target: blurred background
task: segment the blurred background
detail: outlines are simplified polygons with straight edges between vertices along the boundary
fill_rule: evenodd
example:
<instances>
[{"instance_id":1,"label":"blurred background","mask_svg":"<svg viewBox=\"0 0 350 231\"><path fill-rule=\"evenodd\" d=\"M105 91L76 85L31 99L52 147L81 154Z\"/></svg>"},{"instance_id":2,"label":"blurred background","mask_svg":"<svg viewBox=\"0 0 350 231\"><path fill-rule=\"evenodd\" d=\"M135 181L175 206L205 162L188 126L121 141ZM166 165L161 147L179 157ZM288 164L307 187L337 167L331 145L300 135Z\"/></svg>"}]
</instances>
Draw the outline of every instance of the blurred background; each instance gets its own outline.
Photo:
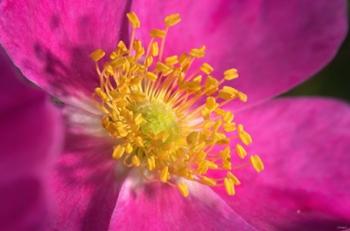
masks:
<instances>
[{"instance_id":1,"label":"blurred background","mask_svg":"<svg viewBox=\"0 0 350 231\"><path fill-rule=\"evenodd\" d=\"M293 96L318 95L337 98L342 99L350 103L350 37L348 32L348 35L337 55L328 65L312 78L283 95L285 96ZM350 16L349 18L349 24L350 22ZM349 11L350 13L350 8L349 6ZM350 0L349 5L350 6Z\"/></svg>"}]
</instances>

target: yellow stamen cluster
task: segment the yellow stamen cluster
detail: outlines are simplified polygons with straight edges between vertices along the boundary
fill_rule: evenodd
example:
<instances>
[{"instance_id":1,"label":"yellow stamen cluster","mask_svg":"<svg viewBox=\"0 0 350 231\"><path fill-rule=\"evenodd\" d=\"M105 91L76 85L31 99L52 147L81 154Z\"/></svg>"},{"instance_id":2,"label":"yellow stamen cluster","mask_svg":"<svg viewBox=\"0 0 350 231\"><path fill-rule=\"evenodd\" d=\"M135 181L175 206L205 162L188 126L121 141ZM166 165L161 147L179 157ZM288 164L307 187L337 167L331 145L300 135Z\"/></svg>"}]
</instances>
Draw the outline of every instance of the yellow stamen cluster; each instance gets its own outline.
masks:
<instances>
[{"instance_id":1,"label":"yellow stamen cluster","mask_svg":"<svg viewBox=\"0 0 350 231\"><path fill-rule=\"evenodd\" d=\"M127 13L132 29L129 48L122 40L118 43L116 48L102 65L97 64L106 54L101 48L91 53L91 58L95 61L100 84L95 90L99 108L103 112L102 125L115 141L115 145L112 156L115 160L121 160L126 166L138 168L145 179L157 180L177 187L183 196L189 196L188 186L181 179L195 181L212 187L217 186L223 186L229 195L235 195L235 186L240 184L239 180L232 174L231 153L232 142L236 140L235 151L242 160L248 155L243 146L249 145L253 140L241 124L236 124L232 113L223 109L223 105L232 100L247 101L247 96L242 92L229 86L222 86L224 82L238 78L237 69L229 69L223 73L224 77L220 82L212 74L214 69L209 63L203 63L197 71L190 71L192 63L197 59L205 56L205 46L193 49L179 56L174 55L162 58L168 29L180 22L180 14L174 14L167 16L164 20L164 29L152 29L150 33L151 39L146 49L140 40L135 39L135 31L142 25L135 12ZM258 155L251 155L250 160L253 167L259 172L263 170L264 166ZM221 178L210 178L207 173L211 170L226 171L226 176ZM215 147L221 147L218 152L211 151Z\"/></svg>"}]
</instances>

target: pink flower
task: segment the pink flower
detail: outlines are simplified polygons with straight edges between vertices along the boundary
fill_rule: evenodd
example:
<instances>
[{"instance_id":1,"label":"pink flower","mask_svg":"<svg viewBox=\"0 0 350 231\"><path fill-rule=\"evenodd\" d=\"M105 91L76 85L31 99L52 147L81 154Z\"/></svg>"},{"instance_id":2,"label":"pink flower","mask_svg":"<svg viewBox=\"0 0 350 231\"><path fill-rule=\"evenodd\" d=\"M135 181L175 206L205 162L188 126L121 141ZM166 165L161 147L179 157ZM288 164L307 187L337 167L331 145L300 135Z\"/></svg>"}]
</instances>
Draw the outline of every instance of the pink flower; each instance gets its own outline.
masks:
<instances>
[{"instance_id":1,"label":"pink flower","mask_svg":"<svg viewBox=\"0 0 350 231\"><path fill-rule=\"evenodd\" d=\"M43 186L49 184L50 199L55 203L56 209L49 230L60 230L336 230L350 225L349 166L349 105L334 100L311 98L272 98L304 80L324 66L335 54L347 31L346 14L346 1L340 0L298 1L286 2L274 0L268 1L166 1L91 1L2 1L0 7L0 41L13 61L26 77L63 102L66 121L66 144L63 152L57 159L54 174L47 171L59 145L59 131L60 122L45 103L38 106L40 121L22 123L33 119L30 111L22 114L17 128L32 132L22 140L35 142L37 135L43 146L31 145L26 146L37 158L31 159L25 167L29 167L28 172L18 174L20 181L13 177L11 169L22 169L23 152L11 149L18 143L16 138L0 143L14 156L3 175L8 185L1 183L14 198L21 198L10 190L24 186L23 191L36 192L35 196L42 200L38 190L25 189L27 176L36 175L33 179ZM110 120L101 125L102 113L94 106L106 107L105 94L117 100L118 96L101 89L116 89L114 82L107 83L108 66L99 66L104 72L98 74L88 54L99 47L110 54L120 39L129 44L128 25L124 14L133 10L140 16L142 27L135 35L146 45L149 40L149 31L153 28L161 28L164 16L179 11L183 22L171 28L167 36L165 56L184 53L205 44L208 53L203 60L214 67L214 76L220 76L223 71L233 66L238 68L241 77L229 83L239 90L227 90L222 98L231 98L232 93L243 101L249 96L248 104L228 103L222 108L234 113L235 117L254 138L254 142L246 148L257 171L264 167L254 153L260 153L267 171L257 174L244 161L236 175L241 182L234 197L229 196L232 185L222 182L223 187L208 187L225 171L231 167L221 167L229 158L218 156L221 172L197 175L203 184L188 183L188 188L181 183L182 175L193 172L189 167L182 172L178 165L172 164L167 171L159 170L160 178L152 178L157 182L146 182L134 171L125 171L121 163L111 158L114 144L113 158L123 158L124 153L133 155L131 163L138 170L143 163L135 148L128 153L128 145L119 139L116 146L115 137L123 137L122 124L114 129L110 129ZM152 105L149 115L138 107L132 112L138 112L150 122L140 129L149 135L151 130L169 131L173 125L170 113L163 107L160 114ZM240 139L232 138L231 146L240 143L251 144L249 135L239 124L235 133ZM200 147L196 137L181 130L180 135L186 134L188 143L195 143L193 149ZM159 138L181 147L178 143L174 143L170 132ZM232 168L238 168L239 158L232 155ZM183 101L186 108L192 112L198 107ZM100 50L91 55L98 60L105 54ZM173 161L157 155L157 165L164 165L159 160ZM160 181L180 185L181 195L176 188ZM126 138L136 144L139 140L128 134ZM42 214L48 207L40 207L34 215ZM202 49L196 49L192 56L201 56ZM135 44L136 57L143 50ZM153 173L148 165L143 174ZM247 154L239 149L238 153L242 158ZM133 68L137 62L127 61ZM121 74L113 69L110 75ZM16 206L8 205L9 209L17 210ZM159 68L162 75L168 70ZM102 99L96 101L95 92ZM9 97L3 105L14 99ZM112 104L120 109L122 104ZM163 147L148 146L159 150ZM224 133L223 142L229 135ZM192 88L197 95L201 92ZM137 22L130 17L137 28ZM8 168L12 163L17 167ZM148 149L141 152L146 155Z\"/></svg>"}]
</instances>

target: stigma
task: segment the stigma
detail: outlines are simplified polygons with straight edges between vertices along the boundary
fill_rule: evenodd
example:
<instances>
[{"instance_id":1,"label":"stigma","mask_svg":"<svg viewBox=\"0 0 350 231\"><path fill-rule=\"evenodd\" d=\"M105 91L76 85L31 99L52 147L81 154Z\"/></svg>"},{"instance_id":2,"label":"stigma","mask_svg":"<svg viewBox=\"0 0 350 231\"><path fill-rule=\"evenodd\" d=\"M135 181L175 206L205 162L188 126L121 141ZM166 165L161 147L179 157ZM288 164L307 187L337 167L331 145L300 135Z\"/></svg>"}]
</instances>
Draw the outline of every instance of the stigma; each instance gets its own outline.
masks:
<instances>
[{"instance_id":1,"label":"stigma","mask_svg":"<svg viewBox=\"0 0 350 231\"><path fill-rule=\"evenodd\" d=\"M134 12L126 14L132 28L130 42L128 46L121 40L114 50L106 57L105 51L98 49L91 53L91 57L96 63L96 69L99 80L99 86L95 89L94 94L98 107L102 113L101 124L108 134L113 138L115 145L111 153L111 158L119 161L129 168L135 168L140 172L139 176L146 180L162 182L178 188L179 192L185 197L191 193L185 181L194 181L212 187L224 187L228 195L235 195L235 187L241 183L232 171L237 168L232 166L231 155L235 154L242 159L248 159L247 164L251 164L258 173L265 168L259 155L248 155L245 147L252 143L252 138L242 124L235 123L233 113L222 108L229 102L235 100L247 102L247 94L224 84L238 78L238 71L234 68L224 71L221 81L213 76L214 68L208 63L201 63L196 71L191 69L192 64L205 56L206 47L193 48L186 53L171 56L163 57L166 39L169 29L179 23L181 19L179 14L173 14L164 18L164 28L150 30L150 41L145 47L141 41L135 38L136 31L141 25L140 20ZM219 177L210 177L210 171L219 171L225 173Z\"/></svg>"}]
</instances>

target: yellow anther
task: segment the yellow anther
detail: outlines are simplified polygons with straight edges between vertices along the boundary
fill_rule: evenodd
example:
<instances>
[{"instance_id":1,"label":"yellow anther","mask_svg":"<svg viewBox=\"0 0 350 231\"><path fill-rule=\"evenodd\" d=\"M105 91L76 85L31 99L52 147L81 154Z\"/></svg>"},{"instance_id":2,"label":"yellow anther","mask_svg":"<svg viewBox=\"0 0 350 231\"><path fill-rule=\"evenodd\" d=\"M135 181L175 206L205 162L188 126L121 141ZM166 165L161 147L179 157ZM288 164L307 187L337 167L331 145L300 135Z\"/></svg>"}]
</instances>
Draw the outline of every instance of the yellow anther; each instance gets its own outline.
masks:
<instances>
[{"instance_id":1,"label":"yellow anther","mask_svg":"<svg viewBox=\"0 0 350 231\"><path fill-rule=\"evenodd\" d=\"M181 57L180 55L179 62L180 66L182 71L187 71L190 66L190 65L192 61L192 57L186 55L182 55Z\"/></svg>"},{"instance_id":2,"label":"yellow anther","mask_svg":"<svg viewBox=\"0 0 350 231\"><path fill-rule=\"evenodd\" d=\"M214 93L218 90L219 83L218 80L210 76L208 76L207 80L206 78L205 86L207 94L208 95L210 95Z\"/></svg>"},{"instance_id":3,"label":"yellow anther","mask_svg":"<svg viewBox=\"0 0 350 231\"><path fill-rule=\"evenodd\" d=\"M196 159L199 161L197 162L201 162L204 161L207 157L207 153L203 151L199 151L201 152L196 153Z\"/></svg>"},{"instance_id":4,"label":"yellow anther","mask_svg":"<svg viewBox=\"0 0 350 231\"><path fill-rule=\"evenodd\" d=\"M151 52L152 56L156 57L156 55L157 57L159 53L159 49L158 42L153 42L151 48Z\"/></svg>"},{"instance_id":5,"label":"yellow anther","mask_svg":"<svg viewBox=\"0 0 350 231\"><path fill-rule=\"evenodd\" d=\"M161 62L158 62L156 66L156 69L161 72L162 72L165 76L167 72L168 74L170 70L171 72L171 68L165 64Z\"/></svg>"},{"instance_id":6,"label":"yellow anther","mask_svg":"<svg viewBox=\"0 0 350 231\"><path fill-rule=\"evenodd\" d=\"M125 148L123 146L119 145L115 147L112 155L114 159L120 159L123 155L125 151Z\"/></svg>"},{"instance_id":7,"label":"yellow anther","mask_svg":"<svg viewBox=\"0 0 350 231\"><path fill-rule=\"evenodd\" d=\"M227 178L231 179L235 186L236 185L240 185L241 183L239 179L234 175L230 172L227 173Z\"/></svg>"},{"instance_id":8,"label":"yellow anther","mask_svg":"<svg viewBox=\"0 0 350 231\"><path fill-rule=\"evenodd\" d=\"M132 153L133 149L133 146L129 143L127 143L125 148L125 152L128 154Z\"/></svg>"},{"instance_id":9,"label":"yellow anther","mask_svg":"<svg viewBox=\"0 0 350 231\"><path fill-rule=\"evenodd\" d=\"M183 53L184 54L180 55L179 60L180 65L181 65L189 58L187 54Z\"/></svg>"},{"instance_id":10,"label":"yellow anther","mask_svg":"<svg viewBox=\"0 0 350 231\"><path fill-rule=\"evenodd\" d=\"M212 73L214 69L211 65L207 63L203 63L200 68L201 71L208 75Z\"/></svg>"},{"instance_id":11,"label":"yellow anther","mask_svg":"<svg viewBox=\"0 0 350 231\"><path fill-rule=\"evenodd\" d=\"M135 12L129 12L131 13L127 13L127 17L129 21L133 28L135 28L135 29L140 27L141 23L140 25L140 21L138 17Z\"/></svg>"},{"instance_id":12,"label":"yellow anther","mask_svg":"<svg viewBox=\"0 0 350 231\"><path fill-rule=\"evenodd\" d=\"M190 54L190 56L197 58L201 58L205 56L205 51L206 47L204 46L200 47L202 48L195 48L191 49Z\"/></svg>"},{"instance_id":13,"label":"yellow anther","mask_svg":"<svg viewBox=\"0 0 350 231\"><path fill-rule=\"evenodd\" d=\"M237 69L233 68L231 69L229 69L224 72L224 79L227 80L232 80L238 78L239 74L238 76L238 72Z\"/></svg>"},{"instance_id":14,"label":"yellow anther","mask_svg":"<svg viewBox=\"0 0 350 231\"><path fill-rule=\"evenodd\" d=\"M130 84L130 85L134 86L138 86L142 83L143 77L141 76L135 76L135 77L131 79Z\"/></svg>"},{"instance_id":15,"label":"yellow anther","mask_svg":"<svg viewBox=\"0 0 350 231\"><path fill-rule=\"evenodd\" d=\"M152 82L153 81L157 80L157 75L152 72L147 72L147 75L146 73L148 80L149 78Z\"/></svg>"},{"instance_id":16,"label":"yellow anther","mask_svg":"<svg viewBox=\"0 0 350 231\"><path fill-rule=\"evenodd\" d=\"M222 121L220 120L215 121L215 124L213 125L213 129L216 133L218 131L222 124Z\"/></svg>"},{"instance_id":17,"label":"yellow anther","mask_svg":"<svg viewBox=\"0 0 350 231\"><path fill-rule=\"evenodd\" d=\"M135 125L138 126L144 121L143 116L142 118L142 114L139 114L135 117L134 122L135 120Z\"/></svg>"},{"instance_id":18,"label":"yellow anther","mask_svg":"<svg viewBox=\"0 0 350 231\"><path fill-rule=\"evenodd\" d=\"M187 197L189 196L189 191L188 186L184 183L178 183L177 186L179 190L182 195L182 196Z\"/></svg>"},{"instance_id":19,"label":"yellow anther","mask_svg":"<svg viewBox=\"0 0 350 231\"><path fill-rule=\"evenodd\" d=\"M151 156L147 158L147 166L150 171L153 171L151 170L155 169L156 165L155 157L153 156Z\"/></svg>"},{"instance_id":20,"label":"yellow anther","mask_svg":"<svg viewBox=\"0 0 350 231\"><path fill-rule=\"evenodd\" d=\"M153 57L152 56L148 56L145 61L145 65L146 67L150 67L152 65L153 61Z\"/></svg>"},{"instance_id":21,"label":"yellow anther","mask_svg":"<svg viewBox=\"0 0 350 231\"><path fill-rule=\"evenodd\" d=\"M200 133L195 131L193 132L192 132L188 135L186 139L187 139L187 143L190 145L194 145L198 143L199 142L200 134Z\"/></svg>"},{"instance_id":22,"label":"yellow anther","mask_svg":"<svg viewBox=\"0 0 350 231\"><path fill-rule=\"evenodd\" d=\"M232 168L232 164L230 160L224 160L223 163L223 168L226 170L231 170Z\"/></svg>"},{"instance_id":23,"label":"yellow anther","mask_svg":"<svg viewBox=\"0 0 350 231\"><path fill-rule=\"evenodd\" d=\"M136 145L139 147L144 147L144 143L142 138L140 137L136 137L135 140Z\"/></svg>"},{"instance_id":24,"label":"yellow anther","mask_svg":"<svg viewBox=\"0 0 350 231\"><path fill-rule=\"evenodd\" d=\"M133 155L132 158L131 163L132 161L132 165L136 167L140 166L141 162L138 156L137 155Z\"/></svg>"},{"instance_id":25,"label":"yellow anther","mask_svg":"<svg viewBox=\"0 0 350 231\"><path fill-rule=\"evenodd\" d=\"M260 172L264 170L264 166L263 162L259 156L257 155L253 155L251 156L250 157L250 161L252 165L257 172Z\"/></svg>"},{"instance_id":26,"label":"yellow anther","mask_svg":"<svg viewBox=\"0 0 350 231\"><path fill-rule=\"evenodd\" d=\"M226 159L231 158L231 154L230 149L231 148L227 147L225 149L220 152L220 155L222 159Z\"/></svg>"},{"instance_id":27,"label":"yellow anther","mask_svg":"<svg viewBox=\"0 0 350 231\"><path fill-rule=\"evenodd\" d=\"M224 122L229 123L231 123L233 121L234 117L233 113L228 111L227 112L225 111L222 116L222 117L224 121Z\"/></svg>"},{"instance_id":28,"label":"yellow anther","mask_svg":"<svg viewBox=\"0 0 350 231\"><path fill-rule=\"evenodd\" d=\"M231 132L236 130L236 125L233 123L228 123L224 124L224 131L227 132Z\"/></svg>"},{"instance_id":29,"label":"yellow anther","mask_svg":"<svg viewBox=\"0 0 350 231\"><path fill-rule=\"evenodd\" d=\"M195 93L199 93L200 89L201 91L201 87L200 83L192 81L193 82L188 82L186 85L188 91L191 92Z\"/></svg>"},{"instance_id":30,"label":"yellow anther","mask_svg":"<svg viewBox=\"0 0 350 231\"><path fill-rule=\"evenodd\" d=\"M235 190L233 181L229 178L225 178L224 180L224 184L227 194L231 196L235 195Z\"/></svg>"},{"instance_id":31,"label":"yellow anther","mask_svg":"<svg viewBox=\"0 0 350 231\"><path fill-rule=\"evenodd\" d=\"M247 102L248 98L248 97L245 93L241 92L237 92L239 93L237 94L239 99L243 102Z\"/></svg>"},{"instance_id":32,"label":"yellow anther","mask_svg":"<svg viewBox=\"0 0 350 231\"><path fill-rule=\"evenodd\" d=\"M135 40L133 44L133 46L134 50L138 53L142 53L143 55L144 51L144 48L142 44L141 40Z\"/></svg>"},{"instance_id":33,"label":"yellow anther","mask_svg":"<svg viewBox=\"0 0 350 231\"><path fill-rule=\"evenodd\" d=\"M166 34L167 33L163 30L157 29L152 29L150 33L150 36L154 38L164 38Z\"/></svg>"},{"instance_id":34,"label":"yellow anther","mask_svg":"<svg viewBox=\"0 0 350 231\"><path fill-rule=\"evenodd\" d=\"M170 56L165 59L165 63L169 66L172 66L178 63L178 56L176 55L172 56Z\"/></svg>"},{"instance_id":35,"label":"yellow anther","mask_svg":"<svg viewBox=\"0 0 350 231\"><path fill-rule=\"evenodd\" d=\"M252 139L249 133L245 131L242 125L240 123L238 126L238 135L243 144L248 145L250 145L252 143Z\"/></svg>"},{"instance_id":36,"label":"yellow anther","mask_svg":"<svg viewBox=\"0 0 350 231\"><path fill-rule=\"evenodd\" d=\"M207 161L207 165L209 169L218 169L218 165L214 162L210 161Z\"/></svg>"},{"instance_id":37,"label":"yellow anther","mask_svg":"<svg viewBox=\"0 0 350 231\"><path fill-rule=\"evenodd\" d=\"M96 88L95 90L95 94L101 99L106 102L110 99L109 98L107 94L100 88Z\"/></svg>"},{"instance_id":38,"label":"yellow anther","mask_svg":"<svg viewBox=\"0 0 350 231\"><path fill-rule=\"evenodd\" d=\"M219 115L223 117L225 116L226 112L226 111L220 108L216 108L215 112Z\"/></svg>"},{"instance_id":39,"label":"yellow anther","mask_svg":"<svg viewBox=\"0 0 350 231\"><path fill-rule=\"evenodd\" d=\"M209 169L208 165L206 161L203 161L199 163L198 166L197 170L199 174L206 174Z\"/></svg>"},{"instance_id":40,"label":"yellow anther","mask_svg":"<svg viewBox=\"0 0 350 231\"><path fill-rule=\"evenodd\" d=\"M210 111L214 111L218 105L216 102L215 98L213 97L208 97L206 100L206 108Z\"/></svg>"},{"instance_id":41,"label":"yellow anther","mask_svg":"<svg viewBox=\"0 0 350 231\"><path fill-rule=\"evenodd\" d=\"M123 127L119 126L116 128L120 137L126 137L128 135L128 131Z\"/></svg>"},{"instance_id":42,"label":"yellow anther","mask_svg":"<svg viewBox=\"0 0 350 231\"><path fill-rule=\"evenodd\" d=\"M235 98L237 94L237 90L233 88L228 86L224 86L219 92L218 96L221 98L225 100L231 100Z\"/></svg>"},{"instance_id":43,"label":"yellow anther","mask_svg":"<svg viewBox=\"0 0 350 231\"><path fill-rule=\"evenodd\" d=\"M96 50L90 54L90 58L94 61L97 62L102 59L105 55L105 53L102 49L98 49Z\"/></svg>"},{"instance_id":44,"label":"yellow anther","mask_svg":"<svg viewBox=\"0 0 350 231\"><path fill-rule=\"evenodd\" d=\"M116 53L118 52L112 52L109 57L110 57L111 61L112 60L119 58L119 54Z\"/></svg>"},{"instance_id":45,"label":"yellow anther","mask_svg":"<svg viewBox=\"0 0 350 231\"><path fill-rule=\"evenodd\" d=\"M238 144L237 144L235 148L237 155L242 159L244 159L246 157L247 153L245 149L244 149L242 145Z\"/></svg>"},{"instance_id":46,"label":"yellow anther","mask_svg":"<svg viewBox=\"0 0 350 231\"><path fill-rule=\"evenodd\" d=\"M192 81L193 82L200 85L202 80L202 75L198 75L194 77Z\"/></svg>"},{"instance_id":47,"label":"yellow anther","mask_svg":"<svg viewBox=\"0 0 350 231\"><path fill-rule=\"evenodd\" d=\"M213 186L212 187L216 185L217 183L215 179L204 176L202 176L200 180L200 182L209 186Z\"/></svg>"},{"instance_id":48,"label":"yellow anther","mask_svg":"<svg viewBox=\"0 0 350 231\"><path fill-rule=\"evenodd\" d=\"M170 27L175 25L179 23L181 20L180 14L176 13L174 14L172 14L165 17L164 22L167 27Z\"/></svg>"},{"instance_id":49,"label":"yellow anther","mask_svg":"<svg viewBox=\"0 0 350 231\"><path fill-rule=\"evenodd\" d=\"M119 41L117 45L117 48L124 53L128 51L128 49L123 41Z\"/></svg>"},{"instance_id":50,"label":"yellow anther","mask_svg":"<svg viewBox=\"0 0 350 231\"><path fill-rule=\"evenodd\" d=\"M215 140L215 142L218 144L229 144L230 140L227 138L225 134L221 133L216 133L214 134Z\"/></svg>"},{"instance_id":51,"label":"yellow anther","mask_svg":"<svg viewBox=\"0 0 350 231\"><path fill-rule=\"evenodd\" d=\"M168 166L167 166L163 168L160 174L160 180L165 183L166 182L168 181L169 175L169 170Z\"/></svg>"}]
</instances>

